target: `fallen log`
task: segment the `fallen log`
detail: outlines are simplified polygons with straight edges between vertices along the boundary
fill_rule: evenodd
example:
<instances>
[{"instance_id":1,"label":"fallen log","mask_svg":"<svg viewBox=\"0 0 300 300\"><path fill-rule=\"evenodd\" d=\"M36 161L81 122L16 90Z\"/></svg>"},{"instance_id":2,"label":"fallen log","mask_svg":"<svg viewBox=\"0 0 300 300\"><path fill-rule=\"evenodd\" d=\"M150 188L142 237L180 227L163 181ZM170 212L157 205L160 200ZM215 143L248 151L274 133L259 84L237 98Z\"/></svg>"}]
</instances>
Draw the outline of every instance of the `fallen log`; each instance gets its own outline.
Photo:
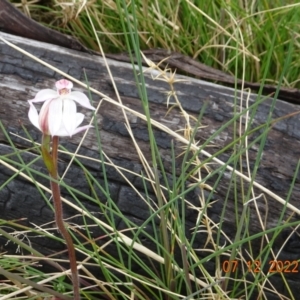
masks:
<instances>
[{"instance_id":1,"label":"fallen log","mask_svg":"<svg viewBox=\"0 0 300 300\"><path fill-rule=\"evenodd\" d=\"M202 167L202 175L207 178L204 192L208 219L218 224L223 213L222 230L232 241L236 237L238 221L247 208L250 227L249 231L252 235L277 226L286 203L287 207L281 221L296 222L299 218L299 174L296 175L294 187L288 198L290 187L298 161L298 147L300 143L300 125L297 105L266 97L262 99L255 94L240 91L188 77L177 75L174 87L183 110L190 116L193 127L202 111L201 123L194 137L196 142L190 148L195 151L208 140L211 140L197 155L201 161L214 164ZM130 64L109 60L107 61L123 105L117 101L117 94L102 57L76 51L44 43L0 33L1 37L78 80L85 82L85 75L92 89L100 91L102 95L92 92L94 104L101 103L95 117L100 130L102 150L111 160L106 159L106 175L110 197L123 216L137 226L144 226L151 213L140 195L145 195L145 183L153 203L157 203L153 187L139 176L145 169L128 130L122 108L127 109L126 114L133 135L146 160L151 164L148 129L144 119L141 101ZM2 40L0 44L0 119L8 133L0 131L0 157L14 152L10 139L19 150L33 147L32 142L22 138L27 137L24 126L35 142L39 143L41 135L30 123L27 116L28 108L27 100L33 98L40 89L53 87L55 82L64 76L16 50ZM177 105L172 109L166 108L171 89L168 83L154 79L160 74L145 68L145 78L154 133L160 156L171 186L174 165L172 151L173 143L176 160L175 170L177 178L182 174L183 151L189 143L182 134L186 128L186 119ZM7 220L13 229L13 224L39 228L54 221L52 208L38 192L35 184L31 182L33 178L48 187L48 179L33 173L25 177L20 174L7 183L16 171L0 161L0 220ZM76 196L91 213L104 222L113 224L116 230L128 232L128 225L123 217L112 215L108 216L94 203L82 195L96 196L104 205L108 205L105 193L85 180L82 167L73 162L69 167L70 155L60 152L60 172L67 171L63 181L82 192ZM237 143L233 145L235 130L233 124L229 124L221 130L218 130L238 114L236 99L241 99L242 110L250 106L249 115L253 114L252 132L249 136L249 144L253 143L247 151L250 168L254 169L256 160L260 150L259 145L271 110L272 117L257 172L253 178L233 172L232 167L247 175L246 156L243 160L233 159ZM67 150L74 153L81 142L78 154L85 156L80 158L81 162L101 184L105 185L103 166L99 161L99 150L95 130L90 130L82 142L80 135L65 139L61 142ZM271 249L279 254L280 261L298 261L300 240L295 228L297 223L280 232ZM187 236L198 221L203 186L199 186L186 195L186 228ZM65 249L61 242L30 236L30 243L44 255L54 254ZM209 233L203 232L196 235L193 247L199 250L199 260L208 255L203 249L212 249L212 245L206 245ZM64 208L65 218L78 226L84 225L83 214L67 203ZM146 233L153 237L153 226L148 223L139 238L144 246L155 251L153 243ZM280 294L290 297L280 273L269 278ZM99 227L92 230L92 236L101 246L109 240L107 230ZM300 274L284 274L293 294L298 295ZM246 191L252 178L256 182L252 200L245 204L241 183ZM250 242L256 256L267 243L266 238L260 236ZM26 164L39 157L37 148L21 152L21 157ZM7 238L0 236L2 251L14 251L11 243L7 245ZM72 203L76 202L69 189L62 187L62 195ZM32 169L46 173L42 161L38 160L32 165ZM117 250L112 243L105 251L117 256ZM219 166L228 162L228 168L221 178ZM245 129L246 120L237 117L236 121L242 125L241 134ZM210 261L206 268L214 275L215 263ZM240 182L238 189L230 188L233 179ZM187 177L186 187L196 182L195 178ZM226 146L226 151L216 155L217 161L210 157ZM280 299L274 294L266 292L268 299ZM229 245L223 234L220 244ZM158 229L161 221L155 217L155 223ZM75 84L75 89L86 92L83 88ZM20 159L16 155L11 158L20 163ZM250 261L251 257L247 256L245 244L245 256ZM163 184L165 178L160 173ZM209 138L216 132L214 139ZM262 223L258 216L263 216ZM133 232L127 233L130 238ZM89 113L87 119L93 116Z\"/></svg>"}]
</instances>

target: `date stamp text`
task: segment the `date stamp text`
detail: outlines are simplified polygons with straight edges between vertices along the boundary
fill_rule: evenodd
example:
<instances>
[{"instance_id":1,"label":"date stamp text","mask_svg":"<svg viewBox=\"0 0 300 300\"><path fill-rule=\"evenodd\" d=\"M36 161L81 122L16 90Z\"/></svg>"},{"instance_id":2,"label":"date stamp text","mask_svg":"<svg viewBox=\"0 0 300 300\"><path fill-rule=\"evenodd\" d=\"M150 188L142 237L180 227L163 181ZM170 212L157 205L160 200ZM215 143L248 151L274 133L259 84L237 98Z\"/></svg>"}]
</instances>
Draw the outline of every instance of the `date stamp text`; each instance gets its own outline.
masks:
<instances>
[{"instance_id":1,"label":"date stamp text","mask_svg":"<svg viewBox=\"0 0 300 300\"><path fill-rule=\"evenodd\" d=\"M267 270L267 273L299 273L299 264L297 260L270 260L268 263L269 266ZM239 267L240 261L236 260L225 260L222 264L222 271L226 273L232 273L237 272L237 271ZM246 262L248 271L251 272L257 273L262 272L262 265L260 260L254 260L252 261L248 261Z\"/></svg>"}]
</instances>

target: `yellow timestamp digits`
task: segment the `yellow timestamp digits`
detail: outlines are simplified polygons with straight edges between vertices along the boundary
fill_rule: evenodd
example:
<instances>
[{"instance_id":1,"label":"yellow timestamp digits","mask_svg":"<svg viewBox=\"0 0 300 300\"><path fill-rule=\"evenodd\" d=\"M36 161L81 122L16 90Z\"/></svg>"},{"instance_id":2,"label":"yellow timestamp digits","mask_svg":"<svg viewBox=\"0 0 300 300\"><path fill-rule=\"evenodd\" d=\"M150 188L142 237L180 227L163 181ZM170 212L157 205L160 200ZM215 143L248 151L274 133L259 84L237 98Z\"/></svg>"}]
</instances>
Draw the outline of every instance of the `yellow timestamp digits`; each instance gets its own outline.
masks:
<instances>
[{"instance_id":1,"label":"yellow timestamp digits","mask_svg":"<svg viewBox=\"0 0 300 300\"><path fill-rule=\"evenodd\" d=\"M269 267L267 271L267 273L299 273L299 267L298 269L299 264L297 260L270 260L269 263ZM222 264L222 271L226 273L233 273L237 271L239 262L238 260L225 260ZM249 272L258 273L262 272L261 264L261 260L254 260L250 261L247 261L246 264Z\"/></svg>"},{"instance_id":2,"label":"yellow timestamp digits","mask_svg":"<svg viewBox=\"0 0 300 300\"><path fill-rule=\"evenodd\" d=\"M225 260L222 265L222 268L223 272L228 273L235 272L237 269L238 264L238 260Z\"/></svg>"}]
</instances>

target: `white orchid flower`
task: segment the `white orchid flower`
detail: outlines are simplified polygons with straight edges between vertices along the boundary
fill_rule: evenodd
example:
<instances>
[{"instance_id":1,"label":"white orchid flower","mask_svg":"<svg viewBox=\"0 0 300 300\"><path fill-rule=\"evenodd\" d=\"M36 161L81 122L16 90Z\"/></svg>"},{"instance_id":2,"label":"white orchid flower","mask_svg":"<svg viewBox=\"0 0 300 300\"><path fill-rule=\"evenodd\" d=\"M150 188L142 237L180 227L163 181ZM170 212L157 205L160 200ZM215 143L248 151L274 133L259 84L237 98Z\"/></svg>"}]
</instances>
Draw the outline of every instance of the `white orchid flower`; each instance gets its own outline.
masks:
<instances>
[{"instance_id":1,"label":"white orchid flower","mask_svg":"<svg viewBox=\"0 0 300 300\"><path fill-rule=\"evenodd\" d=\"M89 125L77 127L82 123L85 115L81 113L77 113L77 109L76 102L87 109L96 110L90 103L86 95L80 92L70 92L73 86L72 82L65 79L63 79L56 82L57 91L50 89L45 89L38 92L33 100L28 100L30 107L28 116L33 125L45 134L53 136L71 136L77 133L93 127ZM44 102L39 113L33 103L38 103L40 102Z\"/></svg>"}]
</instances>

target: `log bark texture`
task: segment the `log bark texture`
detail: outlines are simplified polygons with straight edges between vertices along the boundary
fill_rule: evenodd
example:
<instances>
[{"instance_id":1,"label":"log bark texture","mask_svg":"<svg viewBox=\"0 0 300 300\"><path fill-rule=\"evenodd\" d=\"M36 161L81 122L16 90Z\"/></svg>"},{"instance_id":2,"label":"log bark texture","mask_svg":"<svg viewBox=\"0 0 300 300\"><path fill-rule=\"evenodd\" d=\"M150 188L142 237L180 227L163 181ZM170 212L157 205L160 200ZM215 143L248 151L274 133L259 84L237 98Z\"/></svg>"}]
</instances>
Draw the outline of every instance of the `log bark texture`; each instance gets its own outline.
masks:
<instances>
[{"instance_id":1,"label":"log bark texture","mask_svg":"<svg viewBox=\"0 0 300 300\"><path fill-rule=\"evenodd\" d=\"M0 130L0 156L15 152L8 141L9 137L21 150L33 145L17 136L27 137L22 126L27 129L35 142L40 142L41 135L30 123L27 116L28 104L26 100L32 99L40 89L55 87L53 83L64 76L51 70L0 41L0 119L10 136L8 137ZM192 116L198 118L201 109L206 105L200 128L195 137L200 146L216 131L233 117L235 97L242 98L244 108L248 100L249 106L259 100L256 94L238 92L226 87L183 76L175 76L181 80L174 84L181 106ZM300 148L300 128L299 115L296 114L273 124L268 134L255 181L284 199L287 197L299 158ZM117 101L116 93L104 63L101 57L31 40L0 33L2 37L62 71L85 83L85 72L91 86ZM96 117L100 128L102 149L116 165L138 173L144 171L125 124L121 109L116 105L93 93L94 105L103 100ZM0 190L0 220L20 220L19 223L28 226L47 224L53 222L53 212L47 203L38 192L36 186L18 175ZM241 215L244 207L241 190L227 194L232 174L228 170L212 192L205 191L206 196L215 201L208 210L210 218L218 224L225 205L225 214L222 230L233 240L236 233L235 210ZM149 217L149 209L128 183L113 167L107 166L107 175L111 197L122 213L139 226ZM145 72L151 116L155 120L182 135L185 124L184 118L176 107L167 113L166 101L170 89L167 83L154 79L156 72ZM124 105L143 114L141 101L130 64L108 60L109 66ZM299 106L278 100L274 103L272 98L265 98L257 107L254 117L254 124L258 126L265 123L271 108L274 104L273 119L282 117L299 111ZM172 175L172 164L171 145L174 141L176 156L183 152L184 144L161 129L154 128L156 140L165 168ZM283 205L262 190L255 188L255 195L264 194L266 200L259 198L256 202L261 215L266 216L266 228L273 228L280 217ZM296 233L287 238L293 228L288 228L277 239L272 248L278 251L285 239L288 239L278 259L291 261L300 259L299 247L300 239ZM135 115L128 113L131 129L146 159L150 162L149 141L146 123ZM90 195L94 192L84 178L83 170L73 163L63 179L69 184L83 193ZM233 142L234 132L234 125L229 125L216 136L213 145L206 145L205 150L212 154ZM90 130L81 147L79 153L92 158L99 159L96 131ZM39 251L45 254L51 254L64 249L63 244L32 236L31 241ZM261 226L253 201L249 204L250 232L254 234L261 231ZM80 159L85 167L103 184L103 170L100 165L88 159ZM289 204L299 209L300 175L295 177L295 185L290 197ZM299 283L300 277L299 273L285 274L290 285L295 298L300 291ZM66 204L65 209L65 219L72 217L71 222L78 224L83 224L82 216ZM198 210L187 209L186 220L187 232L194 227L198 216ZM285 290L281 274L276 274L269 279L276 286L278 291L289 298L290 294ZM61 141L69 151L75 151L82 138L78 135ZM5 166L0 163L0 186L4 184L14 173ZM127 177L141 193L145 193L143 180L127 172ZM83 205L100 218L107 221L97 206L91 202L83 201ZM188 195L188 201L198 208L200 191L196 189ZM193 247L200 249L204 247L207 237L206 233L199 233ZM60 153L60 174L64 172L70 160L68 155ZM21 156L26 163L37 157L37 151L24 151ZM232 147L217 157L225 163L234 155ZM258 153L258 142L249 151L251 169ZM6 237L0 237L2 251L13 251L13 245L7 243ZM300 220L298 214L288 209L282 219ZM115 222L119 231L128 227L121 218L115 217ZM258 254L261 244L261 237L251 242ZM39 159L32 167L39 171L44 170L43 162ZM94 238L100 237L105 233L98 228L92 231ZM181 156L176 161L176 172L179 177L181 170ZM145 236L140 238L145 246L153 248L151 242ZM212 186L219 179L216 173L206 183ZM106 199L100 191L96 189L97 196L105 203ZM238 169L246 170L245 160L239 163ZM69 192L63 189L63 196L73 201ZM48 180L39 176L38 180L48 187ZM261 134L262 130L251 135L250 142ZM268 299L281 299L271 293ZM214 273L214 262L207 267ZM75 90L86 91L75 84ZM199 252L199 258L204 256L206 252ZM116 249L110 247L111 253L116 253ZM99 244L105 243L108 239L102 239ZM201 161L205 159L205 155L200 154ZM247 189L248 184L245 180L243 186ZM146 229L152 234L152 226ZM155 199L155 195L150 193L151 198ZM217 166L211 165L212 170Z\"/></svg>"}]
</instances>

